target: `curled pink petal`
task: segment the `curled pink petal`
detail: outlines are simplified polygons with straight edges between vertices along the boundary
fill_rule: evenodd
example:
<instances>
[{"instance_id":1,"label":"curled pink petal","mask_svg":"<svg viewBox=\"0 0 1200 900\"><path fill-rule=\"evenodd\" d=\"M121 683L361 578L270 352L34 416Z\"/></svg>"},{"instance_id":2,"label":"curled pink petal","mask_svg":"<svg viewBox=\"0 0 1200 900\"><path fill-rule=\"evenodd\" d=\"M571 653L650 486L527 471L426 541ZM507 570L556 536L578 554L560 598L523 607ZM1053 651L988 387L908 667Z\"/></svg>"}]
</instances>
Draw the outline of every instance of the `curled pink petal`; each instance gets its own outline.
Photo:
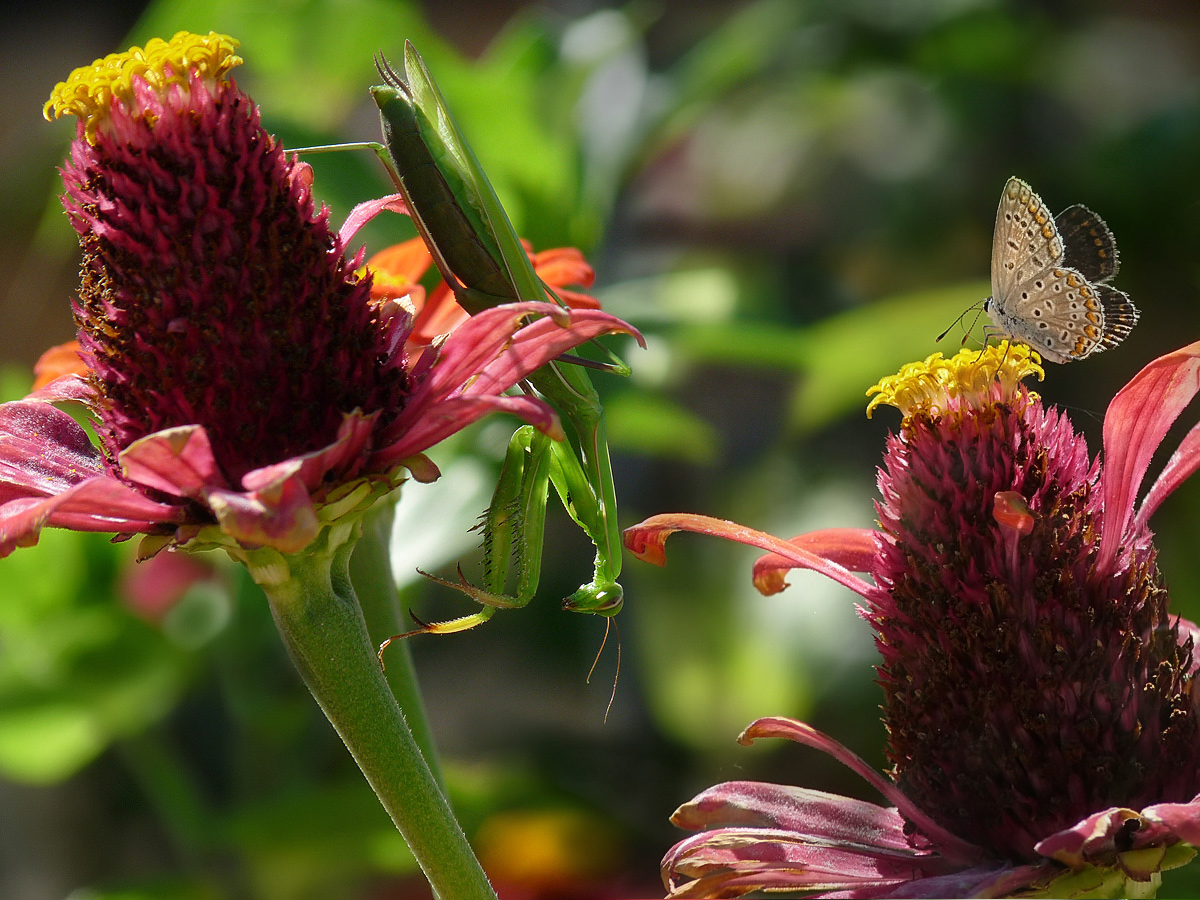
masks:
<instances>
[{"instance_id":1,"label":"curled pink petal","mask_svg":"<svg viewBox=\"0 0 1200 900\"><path fill-rule=\"evenodd\" d=\"M131 443L118 458L125 476L131 480L174 496L200 499L209 488L224 488L228 485L213 455L207 432L202 426L193 425L172 428L152 434Z\"/></svg>"},{"instance_id":2,"label":"curled pink petal","mask_svg":"<svg viewBox=\"0 0 1200 900\"><path fill-rule=\"evenodd\" d=\"M444 398L461 389L468 380L472 379L510 343L528 315L543 314L558 308L546 303L521 303L503 305L485 310L463 322L451 333L440 347L436 365L430 369L417 394L410 398L401 418L413 418L415 408Z\"/></svg>"},{"instance_id":3,"label":"curled pink petal","mask_svg":"<svg viewBox=\"0 0 1200 900\"><path fill-rule=\"evenodd\" d=\"M436 464L424 454L419 453L399 460L398 464L407 468L414 480L419 483L431 483L437 480L441 474Z\"/></svg>"},{"instance_id":4,"label":"curled pink petal","mask_svg":"<svg viewBox=\"0 0 1200 900\"><path fill-rule=\"evenodd\" d=\"M1153 455L1170 427L1200 389L1200 342L1196 342L1155 360L1142 369L1112 400L1105 415L1103 432L1104 464L1102 479L1106 518L1096 570L1104 573L1110 568L1134 515L1134 501Z\"/></svg>"},{"instance_id":5,"label":"curled pink petal","mask_svg":"<svg viewBox=\"0 0 1200 900\"><path fill-rule=\"evenodd\" d=\"M688 838L673 847L663 861L663 870L670 889L669 897L730 897L753 891L810 890L879 887L910 881L920 869L919 857L911 852L892 851L861 845L827 846L790 831L752 828L723 828ZM944 862L933 857L931 867L936 871L943 868Z\"/></svg>"},{"instance_id":6,"label":"curled pink petal","mask_svg":"<svg viewBox=\"0 0 1200 900\"><path fill-rule=\"evenodd\" d=\"M560 354L599 335L615 331L631 331L631 327L612 316L592 310L569 311L545 302L502 305L479 313L460 325L441 346L436 364L409 399L404 411L385 431L382 441L387 450L377 458L392 461L422 450L483 414L486 407L451 403L461 397L475 402L505 392L521 379ZM525 401L513 406L508 399L500 404L490 401L493 409L509 407L551 434L554 427L546 413ZM471 412L473 416L453 426L455 412ZM523 324L528 316L538 314L544 316L531 324Z\"/></svg>"},{"instance_id":7,"label":"curled pink petal","mask_svg":"<svg viewBox=\"0 0 1200 900\"><path fill-rule=\"evenodd\" d=\"M511 345L483 370L478 380L479 385L491 385L483 389L495 392L507 389L544 363L600 335L619 332L630 334L644 347L644 338L637 330L611 315L598 310L588 309L565 310L552 306L550 312L522 329L515 335Z\"/></svg>"},{"instance_id":8,"label":"curled pink petal","mask_svg":"<svg viewBox=\"0 0 1200 900\"><path fill-rule=\"evenodd\" d=\"M829 528L802 534L789 539L788 543L828 561L839 565L852 572L870 572L876 556L875 533L874 529L846 528ZM791 560L774 553L759 558L753 566L753 584L763 595L771 595L779 592L788 586L784 578L786 572L798 566Z\"/></svg>"},{"instance_id":9,"label":"curled pink petal","mask_svg":"<svg viewBox=\"0 0 1200 900\"><path fill-rule=\"evenodd\" d=\"M1200 846L1200 795L1186 803L1163 803L1147 807L1142 814L1146 820L1162 825L1176 838L1193 846Z\"/></svg>"},{"instance_id":10,"label":"curled pink petal","mask_svg":"<svg viewBox=\"0 0 1200 900\"><path fill-rule=\"evenodd\" d=\"M67 374L58 377L31 393L26 399L55 402L64 401L72 401L88 403L95 399L95 390L86 379L76 374Z\"/></svg>"},{"instance_id":11,"label":"curled pink petal","mask_svg":"<svg viewBox=\"0 0 1200 900\"><path fill-rule=\"evenodd\" d=\"M319 532L320 524L307 489L299 476L294 476L264 490L246 493L223 490L210 491L207 500L223 531L247 545L269 546L283 553L298 553L310 544Z\"/></svg>"},{"instance_id":12,"label":"curled pink petal","mask_svg":"<svg viewBox=\"0 0 1200 900\"><path fill-rule=\"evenodd\" d=\"M670 819L675 825L692 830L739 826L781 829L804 833L816 840L849 842L910 852L913 848L905 833L905 821L896 809L887 809L869 802L847 798L812 789L750 781L738 781L719 784L707 789L677 810Z\"/></svg>"},{"instance_id":13,"label":"curled pink petal","mask_svg":"<svg viewBox=\"0 0 1200 900\"><path fill-rule=\"evenodd\" d=\"M979 861L985 854L978 846L962 840L939 826L907 797L896 785L885 779L858 756L836 741L805 723L783 717L764 717L750 724L738 739L740 743L747 744L764 737L785 738L820 750L831 756L863 778L898 808L899 812L916 826L919 831L934 842L942 854L949 858L964 861Z\"/></svg>"},{"instance_id":14,"label":"curled pink petal","mask_svg":"<svg viewBox=\"0 0 1200 900\"><path fill-rule=\"evenodd\" d=\"M355 206L343 224L338 234L338 240L343 247L348 246L359 230L376 216L385 210L408 216L409 212L402 195L397 193L361 203Z\"/></svg>"},{"instance_id":15,"label":"curled pink petal","mask_svg":"<svg viewBox=\"0 0 1200 900\"><path fill-rule=\"evenodd\" d=\"M1093 814L1069 829L1065 829L1039 842L1035 848L1038 853L1063 863L1073 868L1081 868L1089 864L1100 862L1112 862L1118 850L1131 849L1130 838L1141 822L1141 817L1136 811L1124 808L1111 808Z\"/></svg>"},{"instance_id":16,"label":"curled pink petal","mask_svg":"<svg viewBox=\"0 0 1200 900\"><path fill-rule=\"evenodd\" d=\"M546 403L536 398L523 396L512 397L472 396L444 400L417 422L395 443L372 455L370 465L374 468L386 469L400 461L430 447L469 424L493 412L507 412L518 416L553 438L560 440L565 436L557 415Z\"/></svg>"},{"instance_id":17,"label":"curled pink petal","mask_svg":"<svg viewBox=\"0 0 1200 900\"><path fill-rule=\"evenodd\" d=\"M769 551L789 563L790 567L810 569L821 573L854 591L865 598L869 598L871 587L842 566L781 539L730 521L694 514L677 513L656 515L624 531L624 541L627 549L640 559L660 566L665 564L665 543L668 536L681 530L721 537Z\"/></svg>"},{"instance_id":18,"label":"curled pink petal","mask_svg":"<svg viewBox=\"0 0 1200 900\"><path fill-rule=\"evenodd\" d=\"M1167 497L1200 467L1200 424L1196 424L1185 436L1160 473L1139 508L1133 526L1134 531L1146 527L1150 517Z\"/></svg>"}]
</instances>

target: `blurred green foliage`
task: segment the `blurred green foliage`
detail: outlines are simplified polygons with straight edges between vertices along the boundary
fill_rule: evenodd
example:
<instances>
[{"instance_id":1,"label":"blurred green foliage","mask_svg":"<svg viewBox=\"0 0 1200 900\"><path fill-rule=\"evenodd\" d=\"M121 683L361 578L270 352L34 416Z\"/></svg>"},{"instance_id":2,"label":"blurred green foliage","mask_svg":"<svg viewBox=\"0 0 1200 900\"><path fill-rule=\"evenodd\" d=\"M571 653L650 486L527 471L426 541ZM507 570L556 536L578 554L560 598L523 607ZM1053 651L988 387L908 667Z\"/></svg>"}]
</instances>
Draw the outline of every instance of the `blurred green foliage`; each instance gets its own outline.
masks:
<instances>
[{"instance_id":1,"label":"blurred green foliage","mask_svg":"<svg viewBox=\"0 0 1200 900\"><path fill-rule=\"evenodd\" d=\"M1075 366L1051 367L1040 393L1067 408L1096 451L1107 398L1149 359L1200 334L1200 166L1200 14L1189 4L1158 8L985 0L759 0L743 3L545 4L520 10L495 35L472 32L486 5L346 0L258 2L153 2L121 47L182 29L233 33L247 63L234 74L286 146L376 139L373 54L397 58L407 37L423 54L519 230L539 249L574 243L595 261L604 306L647 332L649 350L618 349L635 368L627 383L603 377L624 523L661 511L702 511L787 536L816 527L872 525L875 468L891 418L864 419L865 389L901 364L966 340L973 313L938 347L933 337L986 295L994 207L1007 176L1021 175L1056 209L1082 201L1109 221L1123 254L1118 283L1143 309L1142 322L1121 348ZM805 717L879 766L884 765L871 637L846 591L801 573L785 595L762 599L748 585L752 551L677 538L666 570L628 564L616 701L604 720L617 662L613 634L591 684L584 684L604 626L557 608L590 561L563 521L549 524L542 594L526 609L470 633L412 644L457 804L499 883L515 897L594 897L657 893L656 859L680 835L665 820L676 805L720 778L764 778L873 798L863 784L810 750L734 744L737 733L758 714ZM60 875L78 898L420 897L405 850L288 666L261 596L228 571L225 597L193 596L175 626L138 617L121 594L128 552L103 538L46 532L40 545L0 562L0 767L6 778L86 792L114 823L111 832L76 823L98 856ZM397 574L425 619L465 611L414 573L474 561L462 539L483 507L512 423L493 421L434 451L444 482L405 488L396 537ZM1198 618L1197 486L1187 485L1158 514L1161 556L1177 612ZM355 204L391 189L369 153L312 156L317 190L338 222ZM500 826L514 811L542 817L547 865L542 877L505 870ZM553 852L555 837L603 833L605 871L582 872ZM403 217L379 218L361 235L371 252L414 233ZM38 251L63 262L61 211L50 197ZM1186 870L1169 874L1162 896L1200 896L1200 883ZM454 47L470 36L487 49L473 60ZM114 776L123 787L106 795L95 786Z\"/></svg>"}]
</instances>

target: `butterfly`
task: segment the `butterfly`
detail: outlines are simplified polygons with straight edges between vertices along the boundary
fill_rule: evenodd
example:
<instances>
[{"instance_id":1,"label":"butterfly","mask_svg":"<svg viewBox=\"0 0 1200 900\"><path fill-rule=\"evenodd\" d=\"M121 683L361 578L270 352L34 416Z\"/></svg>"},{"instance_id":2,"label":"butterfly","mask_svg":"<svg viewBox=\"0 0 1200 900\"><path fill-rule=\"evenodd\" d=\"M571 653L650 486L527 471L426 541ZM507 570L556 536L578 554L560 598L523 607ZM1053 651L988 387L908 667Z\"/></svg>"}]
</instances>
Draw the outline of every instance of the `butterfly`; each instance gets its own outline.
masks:
<instances>
[{"instance_id":1,"label":"butterfly","mask_svg":"<svg viewBox=\"0 0 1200 900\"><path fill-rule=\"evenodd\" d=\"M1045 359L1058 363L1081 359L1119 344L1139 320L1139 311L1127 295L1106 284L1118 273L1118 255L1114 237L1102 219L1083 205L1072 205L1053 218L1040 198L1024 181L1011 176L1004 189L997 212L992 251L991 276L992 295L982 303L999 333L1031 346Z\"/></svg>"}]
</instances>

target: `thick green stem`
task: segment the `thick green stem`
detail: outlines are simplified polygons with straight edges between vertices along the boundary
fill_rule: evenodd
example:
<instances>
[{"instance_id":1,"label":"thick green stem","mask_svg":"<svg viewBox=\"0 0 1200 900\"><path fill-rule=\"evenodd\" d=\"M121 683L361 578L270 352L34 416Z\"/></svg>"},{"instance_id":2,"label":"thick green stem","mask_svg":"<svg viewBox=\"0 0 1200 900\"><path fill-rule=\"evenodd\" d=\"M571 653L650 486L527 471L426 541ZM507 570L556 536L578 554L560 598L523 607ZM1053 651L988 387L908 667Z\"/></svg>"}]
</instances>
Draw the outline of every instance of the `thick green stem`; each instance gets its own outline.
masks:
<instances>
[{"instance_id":1,"label":"thick green stem","mask_svg":"<svg viewBox=\"0 0 1200 900\"><path fill-rule=\"evenodd\" d=\"M350 576L359 600L372 645L377 647L390 637L412 630L414 625L409 618L397 591L390 560L390 541L395 504L386 500L376 504L364 517L363 533L350 558ZM385 676L412 732L435 778L444 785L432 732L429 725L408 642L396 641L391 644L387 654Z\"/></svg>"},{"instance_id":2,"label":"thick green stem","mask_svg":"<svg viewBox=\"0 0 1200 900\"><path fill-rule=\"evenodd\" d=\"M328 528L315 545L301 554L285 557L287 574L277 560L272 567L258 567L256 578L266 591L273 614L288 651L314 697L339 734L412 851L437 895L448 900L496 900L494 893L412 735L380 667L350 581L348 564L354 541L339 542L336 551L320 551L334 529Z\"/></svg>"}]
</instances>

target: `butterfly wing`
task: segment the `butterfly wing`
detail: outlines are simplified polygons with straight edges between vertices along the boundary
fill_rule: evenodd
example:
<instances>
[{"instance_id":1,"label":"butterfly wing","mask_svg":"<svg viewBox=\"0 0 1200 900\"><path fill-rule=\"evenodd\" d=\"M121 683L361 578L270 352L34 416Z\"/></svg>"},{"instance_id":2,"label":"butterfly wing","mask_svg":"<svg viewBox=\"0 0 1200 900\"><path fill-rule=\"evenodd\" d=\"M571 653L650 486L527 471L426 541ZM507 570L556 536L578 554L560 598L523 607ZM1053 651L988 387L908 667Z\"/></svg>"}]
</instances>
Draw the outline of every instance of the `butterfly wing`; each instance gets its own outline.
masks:
<instances>
[{"instance_id":1,"label":"butterfly wing","mask_svg":"<svg viewBox=\"0 0 1200 900\"><path fill-rule=\"evenodd\" d=\"M1141 313L1126 294L1107 285L1094 285L1095 289L1100 299L1103 308L1104 324L1103 334L1100 343L1092 352L1099 352L1115 346L1126 338L1139 319Z\"/></svg>"},{"instance_id":2,"label":"butterfly wing","mask_svg":"<svg viewBox=\"0 0 1200 900\"><path fill-rule=\"evenodd\" d=\"M1108 344L1103 344L1108 335L1104 302L1098 286L1090 284L1078 270L1057 266L1036 274L1016 287L1005 310L996 310L1004 319L996 322L1014 337L1029 344L1046 358L1055 362L1064 362L1085 357L1119 341L1132 325Z\"/></svg>"},{"instance_id":3,"label":"butterfly wing","mask_svg":"<svg viewBox=\"0 0 1200 900\"><path fill-rule=\"evenodd\" d=\"M1002 309L1011 304L1015 289L1038 274L1047 272L1051 267L1063 264L1063 244L1053 218L1039 196L1022 180L1012 176L1005 186L998 209L993 240L991 278L994 303Z\"/></svg>"},{"instance_id":4,"label":"butterfly wing","mask_svg":"<svg viewBox=\"0 0 1200 900\"><path fill-rule=\"evenodd\" d=\"M1119 259L1114 237L1105 222L1096 214L1083 205L1072 205L1055 217L1055 222L1062 241L1064 253L1063 264L1076 269L1094 285L1102 284L1116 275L1119 267Z\"/></svg>"}]
</instances>

